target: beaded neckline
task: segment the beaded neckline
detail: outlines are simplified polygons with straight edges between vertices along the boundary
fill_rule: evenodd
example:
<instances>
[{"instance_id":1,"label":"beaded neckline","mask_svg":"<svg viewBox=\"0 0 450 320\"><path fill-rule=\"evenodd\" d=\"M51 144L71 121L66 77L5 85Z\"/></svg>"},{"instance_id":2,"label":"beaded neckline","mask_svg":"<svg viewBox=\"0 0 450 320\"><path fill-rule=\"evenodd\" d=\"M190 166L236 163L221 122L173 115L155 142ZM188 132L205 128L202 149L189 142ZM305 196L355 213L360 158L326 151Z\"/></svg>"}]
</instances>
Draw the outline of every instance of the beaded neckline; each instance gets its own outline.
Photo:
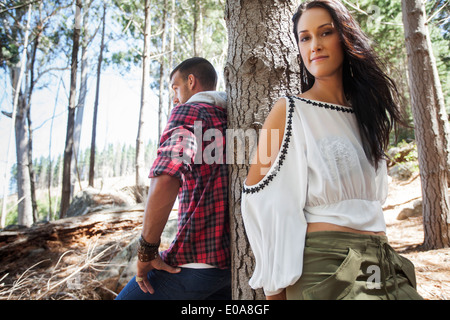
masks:
<instances>
[{"instance_id":1,"label":"beaded neckline","mask_svg":"<svg viewBox=\"0 0 450 320\"><path fill-rule=\"evenodd\" d=\"M288 117L285 135L284 142L280 150L279 155L277 159L277 163L275 164L274 168L271 173L266 176L257 184L253 186L245 186L244 184L243 191L244 194L251 194L256 193L260 191L266 187L274 178L277 174L283 164L286 157L288 151L288 147L292 134L292 119L295 106L294 100L290 97L286 97L289 99L290 105L289 103Z\"/></svg>"},{"instance_id":2,"label":"beaded neckline","mask_svg":"<svg viewBox=\"0 0 450 320\"><path fill-rule=\"evenodd\" d=\"M312 105L327 109L333 110L350 113L354 113L354 110L350 107L341 106L339 105L326 103L314 100L307 99L295 96L293 96L294 98Z\"/></svg>"}]
</instances>

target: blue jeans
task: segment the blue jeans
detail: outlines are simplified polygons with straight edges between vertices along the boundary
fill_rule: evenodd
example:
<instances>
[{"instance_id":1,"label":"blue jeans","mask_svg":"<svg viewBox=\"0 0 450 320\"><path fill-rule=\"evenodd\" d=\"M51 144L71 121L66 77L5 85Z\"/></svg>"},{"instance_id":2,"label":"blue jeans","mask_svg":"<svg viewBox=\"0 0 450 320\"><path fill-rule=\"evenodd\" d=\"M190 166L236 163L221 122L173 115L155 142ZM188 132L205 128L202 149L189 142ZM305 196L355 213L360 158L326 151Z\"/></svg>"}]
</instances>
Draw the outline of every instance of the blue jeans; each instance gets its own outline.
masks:
<instances>
[{"instance_id":1,"label":"blue jeans","mask_svg":"<svg viewBox=\"0 0 450 320\"><path fill-rule=\"evenodd\" d=\"M116 298L116 300L231 300L231 271L228 269L209 268L203 269L181 268L181 272L172 274L168 272L154 269L147 274L149 281L155 291L153 294L145 293L141 290L134 277L129 282L122 290Z\"/></svg>"}]
</instances>

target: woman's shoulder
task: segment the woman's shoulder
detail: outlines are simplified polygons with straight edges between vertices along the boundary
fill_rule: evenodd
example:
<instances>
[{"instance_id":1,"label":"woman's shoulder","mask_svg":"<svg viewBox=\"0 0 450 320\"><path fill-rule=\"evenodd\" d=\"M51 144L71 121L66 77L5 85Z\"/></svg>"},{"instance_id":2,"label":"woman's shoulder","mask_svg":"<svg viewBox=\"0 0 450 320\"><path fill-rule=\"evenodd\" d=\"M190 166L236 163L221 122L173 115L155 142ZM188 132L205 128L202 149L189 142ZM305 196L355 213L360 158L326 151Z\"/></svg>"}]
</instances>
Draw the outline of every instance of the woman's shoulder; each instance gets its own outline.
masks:
<instances>
[{"instance_id":1,"label":"woman's shoulder","mask_svg":"<svg viewBox=\"0 0 450 320\"><path fill-rule=\"evenodd\" d=\"M286 105L287 107L286 99L283 97L277 100L274 104L269 113L266 119L263 127L266 129L275 129L275 128L279 129L284 128L286 115Z\"/></svg>"}]
</instances>

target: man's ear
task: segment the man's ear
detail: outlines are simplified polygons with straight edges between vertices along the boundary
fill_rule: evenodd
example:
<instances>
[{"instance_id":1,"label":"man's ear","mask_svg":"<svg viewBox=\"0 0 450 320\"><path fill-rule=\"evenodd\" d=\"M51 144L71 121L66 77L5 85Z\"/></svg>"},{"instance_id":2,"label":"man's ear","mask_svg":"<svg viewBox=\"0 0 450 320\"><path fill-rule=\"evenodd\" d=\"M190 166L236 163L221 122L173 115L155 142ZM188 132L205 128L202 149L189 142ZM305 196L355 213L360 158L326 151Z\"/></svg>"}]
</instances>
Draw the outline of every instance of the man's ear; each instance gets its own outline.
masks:
<instances>
[{"instance_id":1,"label":"man's ear","mask_svg":"<svg viewBox=\"0 0 450 320\"><path fill-rule=\"evenodd\" d=\"M191 90L195 89L194 88L197 84L197 80L193 74L189 74L188 77L187 81L188 87Z\"/></svg>"}]
</instances>

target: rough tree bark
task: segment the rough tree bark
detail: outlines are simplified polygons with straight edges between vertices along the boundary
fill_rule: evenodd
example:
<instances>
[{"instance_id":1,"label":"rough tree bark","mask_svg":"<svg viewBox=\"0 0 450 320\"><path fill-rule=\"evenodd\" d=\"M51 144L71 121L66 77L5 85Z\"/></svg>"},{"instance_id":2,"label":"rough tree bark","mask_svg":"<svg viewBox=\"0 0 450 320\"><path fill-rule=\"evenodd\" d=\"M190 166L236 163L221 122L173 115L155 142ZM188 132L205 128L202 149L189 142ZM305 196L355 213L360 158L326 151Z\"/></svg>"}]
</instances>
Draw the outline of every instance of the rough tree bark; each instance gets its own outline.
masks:
<instances>
[{"instance_id":1,"label":"rough tree bark","mask_svg":"<svg viewBox=\"0 0 450 320\"><path fill-rule=\"evenodd\" d=\"M291 18L296 5L295 1L271 0L253 1L227 0L225 14L228 30L228 58L224 72L228 97L228 127L238 139L227 139L227 162L232 157L232 163L228 162L230 180L229 185L229 195L231 230L232 256L232 291L233 299L243 299L250 300L265 298L261 290L254 290L249 287L248 281L252 274L254 265L254 258L246 236L242 220L240 203L242 186L248 172L250 155L250 149L256 145L246 145L244 163L239 163L239 154L243 149L240 144L235 142L246 135L250 136L260 128L271 108L277 99L283 95L299 93L300 88L299 67L297 61L297 50L293 36ZM256 144L255 138L252 144Z\"/></svg>"},{"instance_id":2,"label":"rough tree bark","mask_svg":"<svg viewBox=\"0 0 450 320\"><path fill-rule=\"evenodd\" d=\"M408 64L411 99L419 157L419 164L422 187L423 207L424 239L423 245L425 249L436 249L450 246L448 183L449 173L447 164L448 144L446 137L449 131L447 117L440 84L427 27L427 21L424 3L420 0L402 0L402 7L404 28L408 59Z\"/></svg>"}]
</instances>

